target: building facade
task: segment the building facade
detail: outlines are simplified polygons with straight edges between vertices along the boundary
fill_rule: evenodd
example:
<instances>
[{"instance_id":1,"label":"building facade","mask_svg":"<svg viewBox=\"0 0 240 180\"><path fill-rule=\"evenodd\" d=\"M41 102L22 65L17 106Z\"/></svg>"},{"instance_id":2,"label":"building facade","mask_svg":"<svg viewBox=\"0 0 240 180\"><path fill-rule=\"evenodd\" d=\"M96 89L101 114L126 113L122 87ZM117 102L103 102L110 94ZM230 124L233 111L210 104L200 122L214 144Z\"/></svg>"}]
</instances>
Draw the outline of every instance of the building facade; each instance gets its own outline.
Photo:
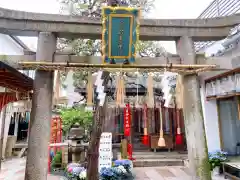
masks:
<instances>
[{"instance_id":1,"label":"building facade","mask_svg":"<svg viewBox=\"0 0 240 180\"><path fill-rule=\"evenodd\" d=\"M235 14L240 12L240 1L238 0L213 0L210 4L198 17L200 19L218 17L223 16L227 16ZM217 42L197 42L196 41L195 46L196 51L200 52L204 52L207 48L216 43Z\"/></svg>"},{"instance_id":2,"label":"building facade","mask_svg":"<svg viewBox=\"0 0 240 180\"><path fill-rule=\"evenodd\" d=\"M240 140L239 135L240 131L238 111L239 111L238 107L239 102L236 94L237 84L237 78L238 70L235 72L229 71L229 73L223 72L211 72L201 76L201 93L202 103L205 125L208 147L209 151L222 150L226 151L230 154L234 155L239 154L238 149L239 144ZM210 56L220 58L224 58L230 61L232 69L238 68L240 63L240 52L239 54L240 47L239 43L240 37L240 26L236 26L235 28L230 31L228 36L224 40L217 42L195 43L196 51L207 52ZM239 12L240 8L240 1L230 0L214 0L209 6L198 18L204 18L222 16L231 15ZM218 90L220 85L222 89L227 89L230 83L234 86L233 90L229 92L217 92L217 88ZM210 87L212 94L208 93L209 86ZM208 82L209 77L213 81Z\"/></svg>"},{"instance_id":3,"label":"building facade","mask_svg":"<svg viewBox=\"0 0 240 180\"><path fill-rule=\"evenodd\" d=\"M19 105L18 104L20 103L11 103L16 100L11 99L13 100L7 102L11 102L7 104L7 105L5 110L1 109L0 110L0 132L2 137L3 135L3 144L1 144L2 150L2 157L5 158L9 153L5 152L7 146L7 142L12 141L8 139L11 139L15 141L23 134L23 130L22 126L23 126L28 123L24 123L24 120L25 114L30 114L25 112L27 111L21 109ZM0 54L3 55L23 55L25 51L30 51L30 50L18 37L6 35L4 34L0 34ZM3 74L1 74L1 86L3 82L3 85L7 87L1 87L0 85L0 94L2 95L4 94L10 82L7 86L4 81L6 81ZM27 71L21 71L26 75L31 76L31 74ZM3 102L4 100L3 96L2 97L1 95L0 101ZM11 78L14 78L14 73L10 74ZM26 83L22 80L18 80L22 83ZM15 73L20 73L19 72L15 70ZM1 68L4 68L4 65L2 65ZM14 88L12 88L12 90L17 90ZM17 82L16 81L15 78L13 81ZM16 98L14 95L14 99ZM26 126L24 130L27 128ZM10 86L13 87L15 86Z\"/></svg>"}]
</instances>

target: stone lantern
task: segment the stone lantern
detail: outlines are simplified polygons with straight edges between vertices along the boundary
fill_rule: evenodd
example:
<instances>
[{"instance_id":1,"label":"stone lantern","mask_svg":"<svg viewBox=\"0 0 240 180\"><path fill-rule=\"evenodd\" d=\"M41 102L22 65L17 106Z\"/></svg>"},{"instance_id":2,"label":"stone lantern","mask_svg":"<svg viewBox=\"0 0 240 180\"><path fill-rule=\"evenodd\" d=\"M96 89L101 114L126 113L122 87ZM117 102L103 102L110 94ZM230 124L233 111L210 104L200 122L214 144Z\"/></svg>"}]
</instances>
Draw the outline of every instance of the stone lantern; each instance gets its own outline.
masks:
<instances>
[{"instance_id":1,"label":"stone lantern","mask_svg":"<svg viewBox=\"0 0 240 180\"><path fill-rule=\"evenodd\" d=\"M68 140L70 140L70 144L69 144L71 148L70 147L70 151L72 155L72 162L78 163L79 162L83 162L85 159L85 155L84 146L81 144L85 143L83 141L85 136L85 132L84 128L80 127L81 126L77 123L72 126L72 127L69 131L68 136Z\"/></svg>"}]
</instances>

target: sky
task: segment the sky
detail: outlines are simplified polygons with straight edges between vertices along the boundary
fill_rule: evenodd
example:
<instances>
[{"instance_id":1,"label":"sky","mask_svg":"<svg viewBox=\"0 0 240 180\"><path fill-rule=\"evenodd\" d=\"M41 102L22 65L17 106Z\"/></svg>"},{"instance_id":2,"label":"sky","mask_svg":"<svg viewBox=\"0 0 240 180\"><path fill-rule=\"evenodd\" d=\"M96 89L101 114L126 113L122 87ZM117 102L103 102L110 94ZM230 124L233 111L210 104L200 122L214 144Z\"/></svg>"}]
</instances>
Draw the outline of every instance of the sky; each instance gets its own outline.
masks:
<instances>
[{"instance_id":1,"label":"sky","mask_svg":"<svg viewBox=\"0 0 240 180\"><path fill-rule=\"evenodd\" d=\"M213 0L155 0L155 7L152 11L148 16L148 18L158 19L162 18L163 19L176 19L189 18L187 19L197 18L201 13ZM58 14L60 10L60 5L59 0L0 0L0 7L17 10L44 13ZM161 45L168 51L172 53L176 53L175 42L169 42L161 42ZM36 38L20 38L32 49L36 49L36 42L37 42Z\"/></svg>"}]
</instances>

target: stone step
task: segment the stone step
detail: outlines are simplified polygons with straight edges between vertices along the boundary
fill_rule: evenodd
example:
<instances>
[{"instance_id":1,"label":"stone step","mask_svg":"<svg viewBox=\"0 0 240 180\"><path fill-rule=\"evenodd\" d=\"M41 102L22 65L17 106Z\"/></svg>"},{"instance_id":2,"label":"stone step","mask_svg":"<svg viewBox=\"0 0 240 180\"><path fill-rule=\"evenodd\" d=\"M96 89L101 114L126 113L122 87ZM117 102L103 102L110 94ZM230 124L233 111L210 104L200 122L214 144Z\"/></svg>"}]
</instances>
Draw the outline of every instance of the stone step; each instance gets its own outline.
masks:
<instances>
[{"instance_id":1,"label":"stone step","mask_svg":"<svg viewBox=\"0 0 240 180\"><path fill-rule=\"evenodd\" d=\"M185 154L180 154L168 153L164 153L158 152L160 153L155 153L147 152L149 153L143 152L134 152L133 155L134 158L137 159L178 159L183 160L187 159L187 155Z\"/></svg>"},{"instance_id":2,"label":"stone step","mask_svg":"<svg viewBox=\"0 0 240 180\"><path fill-rule=\"evenodd\" d=\"M137 159L133 161L133 166L136 167L153 167L170 166L184 166L184 160L178 159Z\"/></svg>"}]
</instances>

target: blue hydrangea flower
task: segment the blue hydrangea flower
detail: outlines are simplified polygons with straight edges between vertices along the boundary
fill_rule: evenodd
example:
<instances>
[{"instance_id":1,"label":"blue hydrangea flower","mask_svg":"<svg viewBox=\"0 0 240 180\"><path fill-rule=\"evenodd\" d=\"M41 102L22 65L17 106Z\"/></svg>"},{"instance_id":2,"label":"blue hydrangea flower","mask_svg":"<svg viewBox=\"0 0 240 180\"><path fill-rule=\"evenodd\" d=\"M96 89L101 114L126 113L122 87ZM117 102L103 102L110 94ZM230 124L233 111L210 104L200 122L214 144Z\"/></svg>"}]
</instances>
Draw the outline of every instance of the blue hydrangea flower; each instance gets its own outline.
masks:
<instances>
[{"instance_id":1,"label":"blue hydrangea flower","mask_svg":"<svg viewBox=\"0 0 240 180\"><path fill-rule=\"evenodd\" d=\"M111 168L102 168L100 172L100 175L103 177L108 176L106 177L110 177L114 176L114 174Z\"/></svg>"},{"instance_id":2,"label":"blue hydrangea flower","mask_svg":"<svg viewBox=\"0 0 240 180\"><path fill-rule=\"evenodd\" d=\"M123 165L121 166L127 165L131 165L131 161L126 159L122 159L124 160L118 160L114 161L114 165L117 166Z\"/></svg>"}]
</instances>

